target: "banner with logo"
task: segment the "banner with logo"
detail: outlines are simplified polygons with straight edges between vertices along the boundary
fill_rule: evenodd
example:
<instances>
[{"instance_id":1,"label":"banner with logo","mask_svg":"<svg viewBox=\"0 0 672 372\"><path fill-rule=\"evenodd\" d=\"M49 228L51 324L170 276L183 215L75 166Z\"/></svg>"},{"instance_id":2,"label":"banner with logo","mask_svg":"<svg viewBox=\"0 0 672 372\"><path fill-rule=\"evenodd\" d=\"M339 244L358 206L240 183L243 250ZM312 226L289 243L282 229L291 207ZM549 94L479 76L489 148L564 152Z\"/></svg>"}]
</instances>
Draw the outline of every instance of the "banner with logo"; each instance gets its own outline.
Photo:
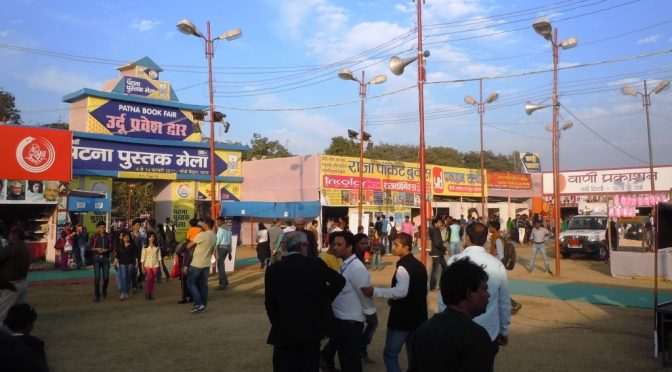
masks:
<instances>
[{"instance_id":1,"label":"banner with logo","mask_svg":"<svg viewBox=\"0 0 672 372\"><path fill-rule=\"evenodd\" d=\"M87 131L93 133L110 134L118 136L164 140L189 141L195 141L197 136L200 140L200 133L194 133L193 114L189 111L167 106L93 97L88 97L87 113Z\"/></svg>"},{"instance_id":2,"label":"banner with logo","mask_svg":"<svg viewBox=\"0 0 672 372\"><path fill-rule=\"evenodd\" d=\"M525 153L521 152L519 154L522 167L524 173L537 173L541 172L540 162L540 158L538 153L534 153L526 152Z\"/></svg>"},{"instance_id":3,"label":"banner with logo","mask_svg":"<svg viewBox=\"0 0 672 372\"><path fill-rule=\"evenodd\" d=\"M362 186L364 193L363 205L396 205L419 206L419 168L414 163L394 162L368 159L364 159L363 168ZM358 193L360 180L359 175L360 163L358 158L323 155L320 159L320 178L323 200L326 205L333 205L350 206L358 205Z\"/></svg>"},{"instance_id":4,"label":"banner with logo","mask_svg":"<svg viewBox=\"0 0 672 372\"><path fill-rule=\"evenodd\" d=\"M240 183L226 183L218 182L215 189L219 191L220 201L240 201ZM201 181L197 183L198 189L197 200L202 201L210 201L210 192L211 186L210 182Z\"/></svg>"},{"instance_id":5,"label":"banner with logo","mask_svg":"<svg viewBox=\"0 0 672 372\"><path fill-rule=\"evenodd\" d=\"M70 131L54 129L39 128L28 126L0 125L0 138L2 138L2 146L0 146L0 157L3 161L2 170L2 178L7 179L25 180L34 181L51 180L69 182L72 176L72 163L70 154L72 141L72 135Z\"/></svg>"},{"instance_id":6,"label":"banner with logo","mask_svg":"<svg viewBox=\"0 0 672 372\"><path fill-rule=\"evenodd\" d=\"M125 76L123 79L123 90L125 94L151 98L170 100L170 83L166 81L153 80L149 80L137 77L129 76Z\"/></svg>"},{"instance_id":7,"label":"banner with logo","mask_svg":"<svg viewBox=\"0 0 672 372\"><path fill-rule=\"evenodd\" d=\"M175 222L176 230L176 237L178 242L184 241L187 231L190 226L188 222L195 215L196 182L190 181L184 182L172 182L172 217Z\"/></svg>"},{"instance_id":8,"label":"banner with logo","mask_svg":"<svg viewBox=\"0 0 672 372\"><path fill-rule=\"evenodd\" d=\"M363 205L378 205L420 206L420 172L418 163L396 162L381 160L364 159L362 169L362 185L364 196ZM360 163L358 158L323 155L320 159L320 178L323 202L327 205L353 206L358 204L358 198L360 179L359 175ZM425 178L427 195L481 196L480 170L431 165L427 164Z\"/></svg>"},{"instance_id":9,"label":"banner with logo","mask_svg":"<svg viewBox=\"0 0 672 372\"><path fill-rule=\"evenodd\" d=\"M120 178L152 179L176 179L176 174L200 176L210 175L209 152L208 148L176 147L136 144L87 138L74 138L72 149L72 156L73 166L78 169L117 171ZM217 150L215 165L217 176L238 176L242 175L241 166L242 158L240 152Z\"/></svg>"},{"instance_id":10,"label":"banner with logo","mask_svg":"<svg viewBox=\"0 0 672 372\"><path fill-rule=\"evenodd\" d=\"M489 188L503 189L526 190L530 190L532 187L531 175L506 172L487 172L487 184Z\"/></svg>"},{"instance_id":11,"label":"banner with logo","mask_svg":"<svg viewBox=\"0 0 672 372\"><path fill-rule=\"evenodd\" d=\"M482 186L480 169L472 169L452 167L442 166L428 165L427 170L431 169L432 179L432 187L431 192L435 195L458 196L476 196L480 198ZM486 185L485 195L487 196L487 183Z\"/></svg>"},{"instance_id":12,"label":"banner with logo","mask_svg":"<svg viewBox=\"0 0 672 372\"><path fill-rule=\"evenodd\" d=\"M651 180L652 176L648 167L626 168L615 169L559 172L559 194L588 194L611 193L642 193L651 191ZM672 166L660 166L654 167L653 178L656 191L669 191L672 187ZM547 172L542 175L542 184L543 194L553 194L553 173Z\"/></svg>"}]
</instances>

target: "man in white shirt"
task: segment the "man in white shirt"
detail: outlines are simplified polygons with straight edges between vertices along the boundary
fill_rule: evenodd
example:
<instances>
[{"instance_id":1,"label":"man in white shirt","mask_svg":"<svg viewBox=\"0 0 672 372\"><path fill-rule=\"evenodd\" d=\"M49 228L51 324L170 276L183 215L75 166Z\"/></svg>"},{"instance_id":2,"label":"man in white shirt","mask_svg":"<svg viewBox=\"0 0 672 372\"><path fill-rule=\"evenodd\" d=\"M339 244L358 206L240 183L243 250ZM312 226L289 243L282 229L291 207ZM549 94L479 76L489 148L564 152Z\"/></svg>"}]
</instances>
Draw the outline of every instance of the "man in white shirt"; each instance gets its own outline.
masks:
<instances>
[{"instance_id":1,"label":"man in white shirt","mask_svg":"<svg viewBox=\"0 0 672 372\"><path fill-rule=\"evenodd\" d=\"M486 251L483 246L487 239L488 229L485 225L479 222L474 222L466 227L466 236L467 248L461 253L450 258L448 265L466 256L478 265L483 267L488 275L488 290L490 297L485 313L473 319L478 324L485 328L492 341L493 362L500 345L505 347L508 343L508 331L511 320L511 306L506 269L500 260ZM446 308L440 295L438 299L440 313Z\"/></svg>"},{"instance_id":2,"label":"man in white shirt","mask_svg":"<svg viewBox=\"0 0 672 372\"><path fill-rule=\"evenodd\" d=\"M335 319L331 337L339 357L340 366L343 371L352 371L357 372L362 371L362 362L359 352L364 342L363 336L364 322L376 325L378 321L375 307L371 298L364 296L361 287L371 287L369 271L357 257L354 250L354 236L348 231L339 231L332 233L334 255L343 260L340 270L341 274L346 280L346 285L333 302L332 307Z\"/></svg>"},{"instance_id":3,"label":"man in white shirt","mask_svg":"<svg viewBox=\"0 0 672 372\"><path fill-rule=\"evenodd\" d=\"M530 260L530 264L528 267L528 271L531 273L534 269L537 252L541 253L543 259L545 271L552 275L547 259L546 255L545 242L550 234L548 230L541 226L541 221L535 219L534 223L534 227L531 231L530 235L530 239L533 243L531 259Z\"/></svg>"}]
</instances>

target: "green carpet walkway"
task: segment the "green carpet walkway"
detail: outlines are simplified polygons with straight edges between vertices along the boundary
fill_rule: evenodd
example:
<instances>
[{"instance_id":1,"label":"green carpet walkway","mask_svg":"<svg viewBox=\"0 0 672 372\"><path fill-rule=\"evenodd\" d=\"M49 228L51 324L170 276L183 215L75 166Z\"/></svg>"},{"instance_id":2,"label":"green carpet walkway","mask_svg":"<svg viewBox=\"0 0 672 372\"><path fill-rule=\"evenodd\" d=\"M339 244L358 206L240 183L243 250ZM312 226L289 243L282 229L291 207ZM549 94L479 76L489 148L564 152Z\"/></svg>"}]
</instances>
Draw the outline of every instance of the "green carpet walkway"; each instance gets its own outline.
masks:
<instances>
[{"instance_id":1,"label":"green carpet walkway","mask_svg":"<svg viewBox=\"0 0 672 372\"><path fill-rule=\"evenodd\" d=\"M611 287L586 283L555 283L551 281L535 281L510 279L510 291L513 296L520 295L556 299L567 301L576 301L602 305L609 305L622 307L645 308L652 308L653 300L653 289ZM50 281L63 282L76 282L80 280L87 281L93 279L93 269L89 269L65 271L55 270L30 272L28 276L29 282L46 282ZM254 257L236 260L236 268L258 264L258 260ZM672 291L659 291L659 302L672 301ZM111 275L115 274L114 269L111 269ZM167 268L170 270L170 263Z\"/></svg>"},{"instance_id":2,"label":"green carpet walkway","mask_svg":"<svg viewBox=\"0 0 672 372\"><path fill-rule=\"evenodd\" d=\"M538 281L518 280L510 279L509 284L511 293L515 298L515 295L521 295L557 299L568 301L574 301L585 302L593 304L610 305L622 307L653 308L653 283L651 289L609 287L584 283L556 283L545 281ZM663 302L672 301L672 291L659 291L659 303Z\"/></svg>"}]
</instances>

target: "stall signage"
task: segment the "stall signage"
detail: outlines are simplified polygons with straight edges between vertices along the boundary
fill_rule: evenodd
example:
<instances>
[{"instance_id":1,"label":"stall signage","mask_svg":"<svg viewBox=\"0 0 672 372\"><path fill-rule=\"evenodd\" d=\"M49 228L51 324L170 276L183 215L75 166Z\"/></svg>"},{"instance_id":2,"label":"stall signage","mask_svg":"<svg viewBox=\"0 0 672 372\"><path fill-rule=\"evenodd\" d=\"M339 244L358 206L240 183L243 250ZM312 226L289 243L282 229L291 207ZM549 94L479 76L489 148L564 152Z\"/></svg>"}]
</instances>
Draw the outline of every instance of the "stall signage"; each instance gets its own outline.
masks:
<instances>
[{"instance_id":1,"label":"stall signage","mask_svg":"<svg viewBox=\"0 0 672 372\"><path fill-rule=\"evenodd\" d=\"M69 152L70 152L72 137L71 132L62 130L38 128L29 126L0 125L0 136L2 140L2 146L0 146L0 153L3 160L2 173L3 178L23 180L33 180L37 181L46 180L69 181L72 176L72 164Z\"/></svg>"},{"instance_id":2,"label":"stall signage","mask_svg":"<svg viewBox=\"0 0 672 372\"><path fill-rule=\"evenodd\" d=\"M559 194L573 194L628 193L640 193L651 192L651 178L653 178L656 191L664 191L672 189L672 166L659 166L653 168L653 175L648 167L577 171L559 172ZM549 172L543 174L543 194L553 194L553 174Z\"/></svg>"},{"instance_id":3,"label":"stall signage","mask_svg":"<svg viewBox=\"0 0 672 372\"><path fill-rule=\"evenodd\" d=\"M193 134L193 123L181 110L171 107L138 103L116 100L110 100L90 112L93 117L114 135L161 140L183 140Z\"/></svg>"},{"instance_id":4,"label":"stall signage","mask_svg":"<svg viewBox=\"0 0 672 372\"><path fill-rule=\"evenodd\" d=\"M507 189L524 190L528 190L532 188L531 175L527 174L522 174L503 172L487 172L487 183L489 187L499 189Z\"/></svg>"},{"instance_id":5,"label":"stall signage","mask_svg":"<svg viewBox=\"0 0 672 372\"><path fill-rule=\"evenodd\" d=\"M419 206L420 200L419 196L421 179L419 165L415 163L392 161L364 159L361 168L363 176L360 181L360 162L358 158L323 155L320 159L321 188L323 189L324 201L327 205L352 205L357 203L360 182L365 193L364 205L383 205L396 204L410 206ZM427 164L425 175L426 189L428 194L438 195L469 196L481 196L481 178L479 169L471 169L432 165Z\"/></svg>"},{"instance_id":6,"label":"stall signage","mask_svg":"<svg viewBox=\"0 0 672 372\"><path fill-rule=\"evenodd\" d=\"M538 153L524 152L526 153L519 153L520 158L524 173L537 173L541 172L540 162L540 158Z\"/></svg>"},{"instance_id":7,"label":"stall signage","mask_svg":"<svg viewBox=\"0 0 672 372\"><path fill-rule=\"evenodd\" d=\"M73 166L78 169L101 170L124 172L130 172L154 174L210 175L209 156L209 150L204 148L178 148L163 146L154 146L107 141L84 138L77 138L73 140L72 155ZM216 155L215 167L217 176L227 171L227 163Z\"/></svg>"},{"instance_id":8,"label":"stall signage","mask_svg":"<svg viewBox=\"0 0 672 372\"><path fill-rule=\"evenodd\" d=\"M150 83L148 80L129 76L125 77L124 91L126 94L140 96L149 96L157 93L158 91L160 95L165 95L167 87L165 83L160 83L159 88L155 87L154 84Z\"/></svg>"}]
</instances>

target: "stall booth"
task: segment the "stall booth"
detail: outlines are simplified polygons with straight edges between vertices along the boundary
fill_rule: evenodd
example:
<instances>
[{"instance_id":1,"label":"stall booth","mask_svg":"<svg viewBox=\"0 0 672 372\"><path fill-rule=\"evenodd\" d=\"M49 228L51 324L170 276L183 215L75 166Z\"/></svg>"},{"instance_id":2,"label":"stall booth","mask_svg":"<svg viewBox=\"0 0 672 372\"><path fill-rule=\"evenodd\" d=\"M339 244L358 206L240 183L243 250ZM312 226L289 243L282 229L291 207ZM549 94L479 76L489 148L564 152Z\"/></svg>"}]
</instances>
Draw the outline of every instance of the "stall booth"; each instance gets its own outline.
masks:
<instances>
[{"instance_id":1,"label":"stall booth","mask_svg":"<svg viewBox=\"0 0 672 372\"><path fill-rule=\"evenodd\" d=\"M0 175L0 215L5 235L12 229L23 231L26 244L30 251L31 262L43 260L53 260L53 255L49 255L48 249L55 241L56 210L62 199L60 195L65 188L65 183L69 182L72 175L71 149L72 145L72 137L69 131L24 126L2 125L0 129L0 136L3 140L3 144L0 148L0 156L3 160L2 171Z\"/></svg>"},{"instance_id":2,"label":"stall booth","mask_svg":"<svg viewBox=\"0 0 672 372\"><path fill-rule=\"evenodd\" d=\"M654 286L655 323L655 356L659 352L663 352L663 358L662 362L664 367L672 367L672 302L659 303L658 296L658 276L656 276ZM672 202L664 202L658 204L656 218L656 237L654 249L664 253L663 258L667 260L671 257L669 253L672 249Z\"/></svg>"}]
</instances>

